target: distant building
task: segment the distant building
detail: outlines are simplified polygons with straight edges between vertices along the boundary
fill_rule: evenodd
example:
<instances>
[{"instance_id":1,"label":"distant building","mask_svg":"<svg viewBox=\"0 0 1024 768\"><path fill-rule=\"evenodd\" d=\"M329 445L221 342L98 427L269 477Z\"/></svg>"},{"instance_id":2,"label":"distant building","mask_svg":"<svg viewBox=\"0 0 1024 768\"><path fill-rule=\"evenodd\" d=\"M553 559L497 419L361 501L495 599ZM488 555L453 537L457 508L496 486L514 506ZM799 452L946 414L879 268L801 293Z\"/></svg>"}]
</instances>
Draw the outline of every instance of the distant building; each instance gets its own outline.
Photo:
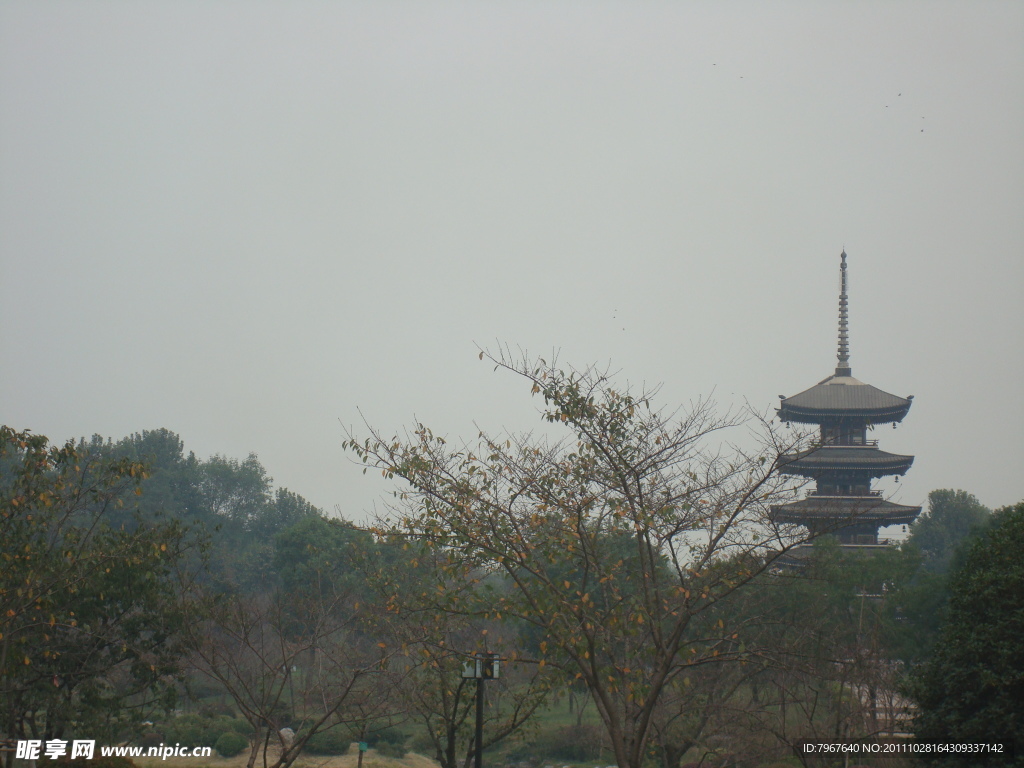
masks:
<instances>
[{"instance_id":1,"label":"distant building","mask_svg":"<svg viewBox=\"0 0 1024 768\"><path fill-rule=\"evenodd\" d=\"M906 474L915 457L888 453L878 448L878 440L867 440L868 430L875 425L900 422L908 413L913 396L898 397L853 378L850 363L848 330L849 326L846 251L841 254L841 285L839 303L838 364L833 375L797 395L782 398L778 414L781 421L820 425L820 438L810 450L783 456L782 473L810 478L817 486L801 500L770 508L775 522L803 525L814 534L834 534L842 546L854 549L879 548L878 529L883 526L912 523L921 512L921 507L896 504L883 499L879 491L872 490L871 483L874 478Z\"/></svg>"}]
</instances>

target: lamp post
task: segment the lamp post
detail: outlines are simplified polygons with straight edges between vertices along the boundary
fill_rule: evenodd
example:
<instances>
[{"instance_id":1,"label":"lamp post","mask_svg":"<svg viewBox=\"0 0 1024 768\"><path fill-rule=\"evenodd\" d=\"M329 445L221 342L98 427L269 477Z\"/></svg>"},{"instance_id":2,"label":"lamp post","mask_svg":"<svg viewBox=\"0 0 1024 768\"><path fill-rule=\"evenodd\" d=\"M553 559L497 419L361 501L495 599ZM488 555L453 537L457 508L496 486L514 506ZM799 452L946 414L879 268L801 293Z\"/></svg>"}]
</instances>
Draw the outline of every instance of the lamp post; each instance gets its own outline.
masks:
<instances>
[{"instance_id":1,"label":"lamp post","mask_svg":"<svg viewBox=\"0 0 1024 768\"><path fill-rule=\"evenodd\" d=\"M498 654L485 652L477 652L464 664L462 675L463 679L475 679L477 683L476 700L475 753L474 768L482 768L482 758L484 686L484 680L498 679L500 671Z\"/></svg>"}]
</instances>

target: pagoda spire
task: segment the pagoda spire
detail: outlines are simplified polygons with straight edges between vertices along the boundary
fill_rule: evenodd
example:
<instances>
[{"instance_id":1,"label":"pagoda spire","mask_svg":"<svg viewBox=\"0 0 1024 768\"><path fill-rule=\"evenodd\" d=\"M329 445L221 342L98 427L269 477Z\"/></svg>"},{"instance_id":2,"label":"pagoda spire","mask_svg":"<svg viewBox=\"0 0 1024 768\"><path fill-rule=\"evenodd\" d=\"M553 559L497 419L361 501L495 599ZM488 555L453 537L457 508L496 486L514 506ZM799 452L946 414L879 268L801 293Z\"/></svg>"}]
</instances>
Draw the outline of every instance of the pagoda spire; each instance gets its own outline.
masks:
<instances>
[{"instance_id":1,"label":"pagoda spire","mask_svg":"<svg viewBox=\"0 0 1024 768\"><path fill-rule=\"evenodd\" d=\"M838 364L834 375L848 377L852 376L849 354L849 326L847 268L845 248L841 254L841 261L840 270L841 274L839 304Z\"/></svg>"}]
</instances>

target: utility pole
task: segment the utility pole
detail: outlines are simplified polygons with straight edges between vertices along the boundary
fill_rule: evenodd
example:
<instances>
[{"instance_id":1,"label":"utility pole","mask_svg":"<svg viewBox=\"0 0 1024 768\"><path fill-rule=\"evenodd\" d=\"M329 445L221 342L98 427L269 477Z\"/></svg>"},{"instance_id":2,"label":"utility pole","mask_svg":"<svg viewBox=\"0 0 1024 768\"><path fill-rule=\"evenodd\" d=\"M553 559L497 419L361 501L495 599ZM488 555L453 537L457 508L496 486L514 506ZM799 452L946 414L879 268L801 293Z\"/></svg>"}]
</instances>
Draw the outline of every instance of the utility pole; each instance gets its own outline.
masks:
<instances>
[{"instance_id":1,"label":"utility pole","mask_svg":"<svg viewBox=\"0 0 1024 768\"><path fill-rule=\"evenodd\" d=\"M463 679L475 679L477 684L476 697L475 748L474 768L482 768L483 743L483 726L484 684L485 680L498 679L500 671L498 654L485 652L478 652L464 665L462 675Z\"/></svg>"}]
</instances>

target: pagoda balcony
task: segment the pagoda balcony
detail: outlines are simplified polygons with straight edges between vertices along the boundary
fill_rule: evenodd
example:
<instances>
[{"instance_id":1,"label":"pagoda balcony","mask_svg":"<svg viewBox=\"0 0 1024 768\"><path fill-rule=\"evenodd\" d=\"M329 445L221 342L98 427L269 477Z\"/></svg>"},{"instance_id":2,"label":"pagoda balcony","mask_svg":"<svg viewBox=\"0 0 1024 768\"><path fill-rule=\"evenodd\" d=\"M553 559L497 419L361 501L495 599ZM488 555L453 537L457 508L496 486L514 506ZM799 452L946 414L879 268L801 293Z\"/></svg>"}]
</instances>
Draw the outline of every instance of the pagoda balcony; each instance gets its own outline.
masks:
<instances>
[{"instance_id":1,"label":"pagoda balcony","mask_svg":"<svg viewBox=\"0 0 1024 768\"><path fill-rule=\"evenodd\" d=\"M819 448L835 446L850 447L857 448L855 447L877 448L879 444L879 440L867 440L849 436L823 441L815 441L812 445L813 448Z\"/></svg>"},{"instance_id":2,"label":"pagoda balcony","mask_svg":"<svg viewBox=\"0 0 1024 768\"><path fill-rule=\"evenodd\" d=\"M872 490L855 494L821 493L815 490L807 492L807 497L845 499L868 498L881 498L883 495L882 491L876 490Z\"/></svg>"},{"instance_id":3,"label":"pagoda balcony","mask_svg":"<svg viewBox=\"0 0 1024 768\"><path fill-rule=\"evenodd\" d=\"M801 544L794 547L782 556L778 562L779 566L783 568L801 567L815 554L815 547L811 544ZM840 545L842 550L848 552L857 552L869 555L890 551L899 542L893 539L881 540L876 544L853 544L845 543ZM871 598L870 594L865 596Z\"/></svg>"}]
</instances>

